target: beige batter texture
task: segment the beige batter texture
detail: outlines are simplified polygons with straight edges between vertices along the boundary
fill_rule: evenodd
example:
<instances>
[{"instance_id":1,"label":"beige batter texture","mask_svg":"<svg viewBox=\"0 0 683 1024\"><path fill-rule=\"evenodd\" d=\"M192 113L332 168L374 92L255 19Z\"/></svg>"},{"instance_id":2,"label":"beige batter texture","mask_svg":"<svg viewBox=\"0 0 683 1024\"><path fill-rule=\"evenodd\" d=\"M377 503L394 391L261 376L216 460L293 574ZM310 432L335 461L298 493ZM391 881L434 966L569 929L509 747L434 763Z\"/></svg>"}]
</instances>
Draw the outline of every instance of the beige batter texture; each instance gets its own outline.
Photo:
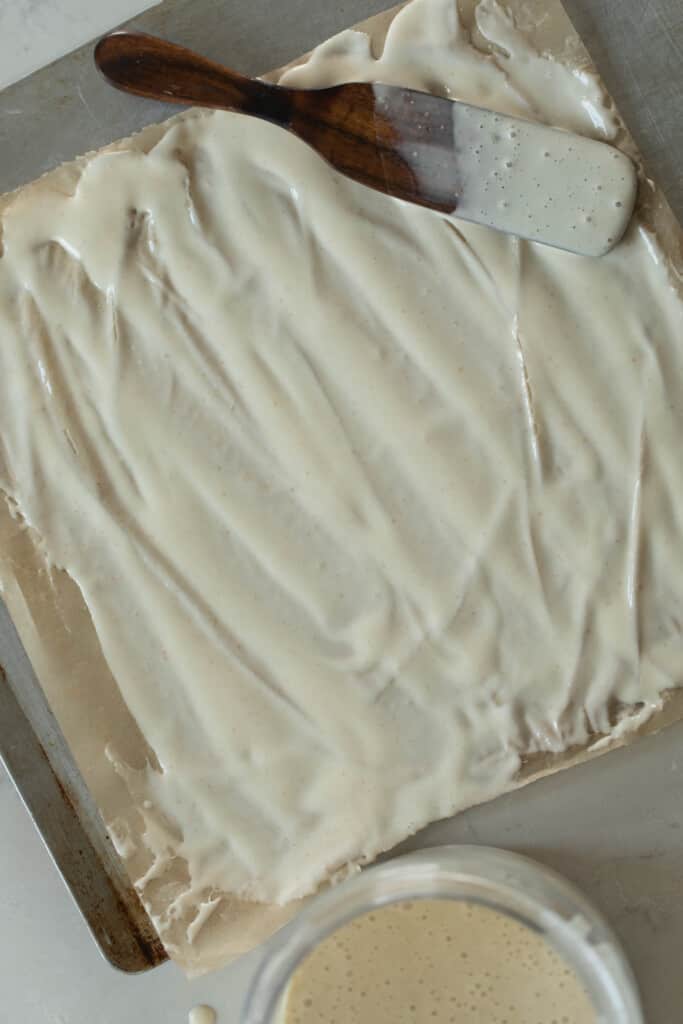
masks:
<instances>
[{"instance_id":1,"label":"beige batter texture","mask_svg":"<svg viewBox=\"0 0 683 1024\"><path fill-rule=\"evenodd\" d=\"M537 765L618 741L660 716L667 694L683 682L683 575L680 571L683 495L683 308L670 265L648 223L638 216L621 244L603 260L575 257L392 201L340 178L296 139L269 125L232 114L193 112L39 181L3 203L0 273L0 485L15 519L4 531L2 575L5 598L128 867L171 953L197 967L254 944L325 880L371 859L428 822L503 792ZM624 129L594 74L540 55L495 0L482 0L467 24L453 0L413 0L392 21L382 50L360 32L344 32L283 77L289 84L314 87L354 78L404 84L621 143Z\"/></svg>"},{"instance_id":2,"label":"beige batter texture","mask_svg":"<svg viewBox=\"0 0 683 1024\"><path fill-rule=\"evenodd\" d=\"M441 899L392 904L355 919L322 941L297 969L285 994L280 1024L595 1024L597 1019L585 989L573 970L541 936L509 917L482 905Z\"/></svg>"}]
</instances>

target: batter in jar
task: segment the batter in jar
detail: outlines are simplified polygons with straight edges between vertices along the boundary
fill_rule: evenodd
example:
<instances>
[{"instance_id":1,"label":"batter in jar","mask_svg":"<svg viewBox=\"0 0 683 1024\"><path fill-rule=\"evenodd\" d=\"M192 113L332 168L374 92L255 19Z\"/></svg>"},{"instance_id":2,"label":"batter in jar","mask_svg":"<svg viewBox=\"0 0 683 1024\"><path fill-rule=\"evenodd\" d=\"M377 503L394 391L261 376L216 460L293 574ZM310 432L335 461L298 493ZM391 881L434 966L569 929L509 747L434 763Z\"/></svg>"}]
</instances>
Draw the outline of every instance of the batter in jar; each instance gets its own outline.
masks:
<instances>
[{"instance_id":1,"label":"batter in jar","mask_svg":"<svg viewBox=\"0 0 683 1024\"><path fill-rule=\"evenodd\" d=\"M322 941L297 969L286 994L280 1024L522 1024L595 1024L597 1017L580 979L558 953L539 935L521 923L489 907L465 901L436 899L394 903L352 920Z\"/></svg>"}]
</instances>

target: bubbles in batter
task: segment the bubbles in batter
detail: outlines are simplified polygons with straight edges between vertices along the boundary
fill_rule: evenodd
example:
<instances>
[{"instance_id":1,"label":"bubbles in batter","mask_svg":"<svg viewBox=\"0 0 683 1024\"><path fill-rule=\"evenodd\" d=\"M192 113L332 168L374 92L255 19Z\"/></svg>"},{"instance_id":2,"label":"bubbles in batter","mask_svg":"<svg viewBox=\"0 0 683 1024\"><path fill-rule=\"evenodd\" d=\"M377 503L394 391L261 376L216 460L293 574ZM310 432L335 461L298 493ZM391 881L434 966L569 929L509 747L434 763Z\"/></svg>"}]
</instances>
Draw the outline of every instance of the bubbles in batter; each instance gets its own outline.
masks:
<instances>
[{"instance_id":1,"label":"bubbles in batter","mask_svg":"<svg viewBox=\"0 0 683 1024\"><path fill-rule=\"evenodd\" d=\"M597 1018L584 987L572 969L541 936L514 920L490 908L467 902L441 899L396 903L356 918L321 942L296 970L285 997L280 1024L485 1024L595 1024Z\"/></svg>"}]
</instances>

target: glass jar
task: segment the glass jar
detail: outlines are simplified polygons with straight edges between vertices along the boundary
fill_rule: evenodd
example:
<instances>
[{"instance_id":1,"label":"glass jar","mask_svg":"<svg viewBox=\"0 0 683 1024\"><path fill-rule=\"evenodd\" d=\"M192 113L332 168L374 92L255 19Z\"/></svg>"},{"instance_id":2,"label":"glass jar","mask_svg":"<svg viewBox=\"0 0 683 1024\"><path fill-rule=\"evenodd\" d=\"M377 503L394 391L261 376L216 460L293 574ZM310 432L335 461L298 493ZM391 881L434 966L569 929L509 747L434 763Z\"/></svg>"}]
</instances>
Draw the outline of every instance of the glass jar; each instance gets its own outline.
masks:
<instances>
[{"instance_id":1,"label":"glass jar","mask_svg":"<svg viewBox=\"0 0 683 1024\"><path fill-rule=\"evenodd\" d=\"M551 945L580 979L591 1001L598 1024L644 1024L634 976L616 938L606 922L581 893L557 873L521 855L488 847L461 845L427 849L381 863L316 896L270 943L250 987L243 1009L241 1024L276 1024L281 1017L288 984L298 965L323 939L355 917L387 904L422 899L450 899L484 905L527 926Z\"/></svg>"}]
</instances>

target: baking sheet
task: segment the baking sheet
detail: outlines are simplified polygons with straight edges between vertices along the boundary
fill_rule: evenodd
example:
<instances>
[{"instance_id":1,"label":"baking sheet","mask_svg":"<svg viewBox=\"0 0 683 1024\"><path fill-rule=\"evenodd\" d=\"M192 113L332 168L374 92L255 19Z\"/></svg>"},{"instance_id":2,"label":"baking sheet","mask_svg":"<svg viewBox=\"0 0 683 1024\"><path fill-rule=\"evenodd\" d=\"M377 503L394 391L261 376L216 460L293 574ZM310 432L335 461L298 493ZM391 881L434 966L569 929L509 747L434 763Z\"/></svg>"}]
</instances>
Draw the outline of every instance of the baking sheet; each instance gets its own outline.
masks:
<instances>
[{"instance_id":1,"label":"baking sheet","mask_svg":"<svg viewBox=\"0 0 683 1024\"><path fill-rule=\"evenodd\" d=\"M114 851L91 794L87 789L15 631L4 604L0 600L0 659L0 720L2 724L0 754L59 869L100 949L113 966L128 972L138 972L166 961L167 954L119 858Z\"/></svg>"},{"instance_id":2,"label":"baking sheet","mask_svg":"<svg viewBox=\"0 0 683 1024\"><path fill-rule=\"evenodd\" d=\"M88 100L78 99L79 106L91 107L92 120L89 132L87 120L84 125L84 113L80 116L78 128L83 133L79 136L83 141L70 152L63 149L68 143L61 134L57 158L49 141L38 130L33 122L29 148L35 146L39 152L33 154L35 161L30 171L22 174L21 169L11 168L4 185L10 187L39 173L52 163L57 162L120 134L125 134L137 128L146 121L156 120L167 112L167 108L154 104L144 104L144 109L107 90L98 80L93 83L93 96L87 81L84 85L79 78L78 83ZM45 581L47 595L57 585L60 589L59 608L52 614L47 599L37 603L32 600L28 603L22 601L24 591L21 586L7 597L15 608L15 618L22 618L22 633L25 638L39 635L49 635L60 644L60 656L65 658L69 675L69 684L63 707L56 710L63 727L68 734L70 717L74 712L73 695L81 690L91 676L93 659L100 657L95 636L86 626L78 631L78 642L70 645L68 637L63 637L64 621L71 621L70 617L79 601L79 596L75 588L64 581L53 579ZM21 549L27 539L26 535L13 521L6 524L7 532L2 548L15 567L22 565L26 552ZM237 59L233 60L223 53L216 54L216 38L210 46L206 40L202 43L183 34L181 26L179 30L170 29L167 33L180 41L185 42L246 70L253 70ZM85 753L81 758L81 766L92 788L97 792L98 784L98 773L101 769L96 743L91 754ZM110 721L112 713L116 719L126 723L121 732L130 739L130 721L125 709L108 706L100 709L102 722ZM36 78L46 75L41 88L54 90L57 82L61 91L68 87L60 77L59 64ZM89 47L85 52L71 59L74 63L70 73L72 86L82 71L89 71ZM26 121L24 116L20 121L18 145L4 151L12 154L17 153L17 166L27 155L27 145L21 145L22 132L26 133ZM48 680L55 678L55 666L52 659L45 659L45 664L36 665L40 677L47 687L52 689ZM123 120L132 118L134 109L136 122L119 128L110 126L116 123L116 118L109 115L108 107L109 101L121 110ZM148 24L148 20L157 12L153 12L136 23L150 31L164 32L164 28ZM103 106L100 117L93 113L99 86ZM103 678L107 688L111 690L110 696L115 706L117 697L116 691L109 678ZM542 16L540 20L541 42L549 27ZM660 217L663 208L657 199L653 205L653 214ZM99 131L105 129L106 139L95 139L95 120ZM535 13L528 3L522 7L532 19L538 11L538 4ZM70 130L75 126L68 120L60 119L60 124ZM326 28L318 32L311 42L331 32ZM348 15L350 5L347 5L343 14L344 24L351 20ZM28 96L37 95L30 90L36 88L36 82L29 82ZM12 108L26 115L29 111L28 106ZM185 5L178 4L175 9L187 13ZM1 98L3 103L14 101L5 95ZM8 119L3 119L3 131L7 130ZM307 16L306 27L311 29L311 18ZM257 69L265 63L273 63L272 58L261 62ZM29 579L24 577L24 587L30 586ZM273 12L265 12L275 21L279 15L273 17ZM52 107L52 127L56 121ZM5 174L6 165L4 163L0 173ZM131 743L131 759L134 755L132 750L135 743ZM281 36L276 45L282 47ZM217 12L218 5L212 5L212 9ZM54 98L59 100L59 89ZM167 16L171 6L164 12ZM545 10L541 5L541 16ZM63 99L70 99L63 93ZM126 794L120 794L122 801ZM298 7L308 7L305 3ZM97 735L94 727L92 735ZM360 5L367 9L369 5ZM3 636L2 642L7 642ZM338 23L336 27L343 27Z\"/></svg>"}]
</instances>

